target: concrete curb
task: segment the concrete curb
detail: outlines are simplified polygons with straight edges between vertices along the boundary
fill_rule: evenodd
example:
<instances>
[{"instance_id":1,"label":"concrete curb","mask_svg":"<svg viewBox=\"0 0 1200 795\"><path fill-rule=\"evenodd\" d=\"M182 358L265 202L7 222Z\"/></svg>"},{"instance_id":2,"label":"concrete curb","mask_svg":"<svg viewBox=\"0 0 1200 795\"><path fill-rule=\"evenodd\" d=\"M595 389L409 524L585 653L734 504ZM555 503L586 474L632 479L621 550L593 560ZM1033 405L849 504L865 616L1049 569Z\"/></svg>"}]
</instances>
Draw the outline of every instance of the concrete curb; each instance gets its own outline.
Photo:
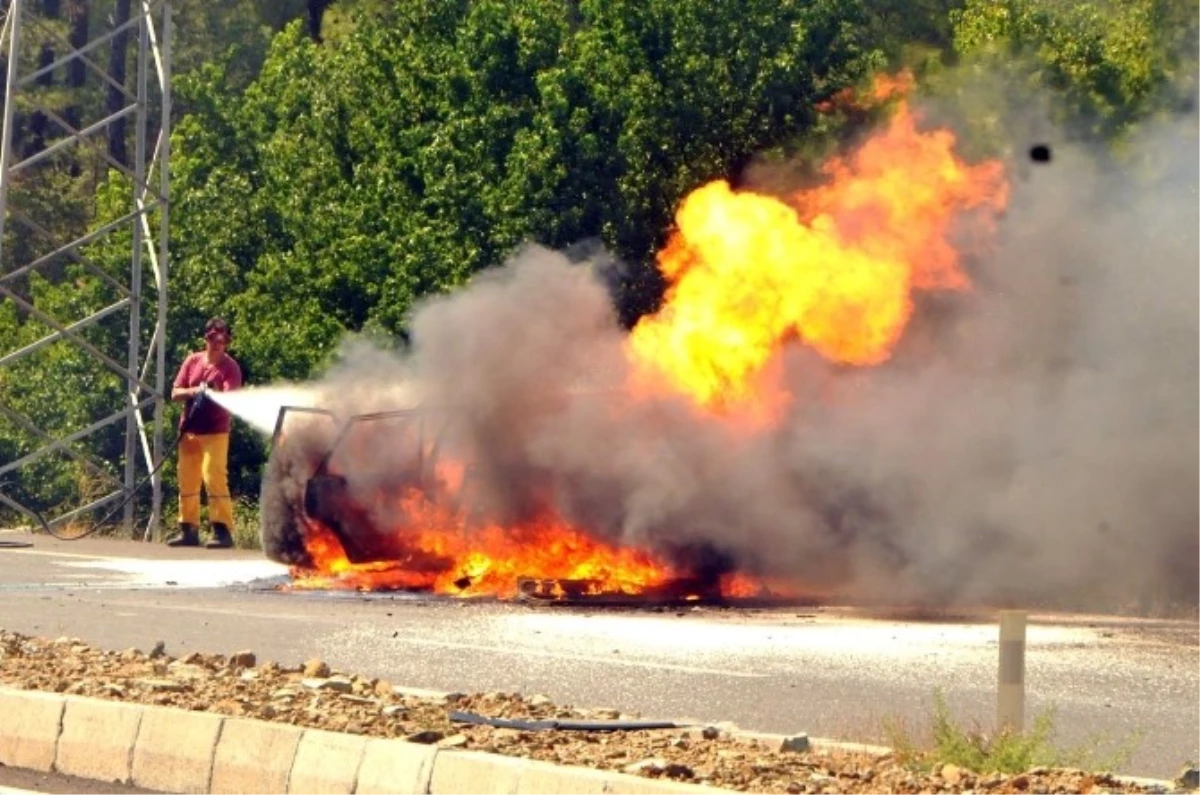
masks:
<instances>
[{"instance_id":1,"label":"concrete curb","mask_svg":"<svg viewBox=\"0 0 1200 795\"><path fill-rule=\"evenodd\" d=\"M331 732L272 722L166 707L0 687L0 765L122 783L167 793L345 793L394 793L398 795L455 795L459 793L501 793L505 795L601 795L608 792L636 795L690 795L730 793L734 791L581 767L564 766L512 756L446 749L397 740ZM893 751L888 747L806 737L742 731L728 723L719 727L737 740L766 749L837 751L885 755ZM1174 781L1119 775L1118 781L1167 792L1174 789ZM444 698L447 693L396 690L421 697Z\"/></svg>"},{"instance_id":2,"label":"concrete curb","mask_svg":"<svg viewBox=\"0 0 1200 795\"><path fill-rule=\"evenodd\" d=\"M34 770L47 771L51 769L55 760L58 738L61 731L65 700L55 695L30 691L11 691L0 687L0 715L3 719L0 723L0 764Z\"/></svg>"},{"instance_id":3,"label":"concrete curb","mask_svg":"<svg viewBox=\"0 0 1200 795\"><path fill-rule=\"evenodd\" d=\"M456 793L505 793L512 795L634 793L649 795L728 793L732 791L592 769L557 765L520 758L472 751L449 750L405 741L336 733L286 724L157 706L0 687L0 764L45 772L56 772L172 793L392 793L399 795L452 795Z\"/></svg>"},{"instance_id":4,"label":"concrete curb","mask_svg":"<svg viewBox=\"0 0 1200 795\"><path fill-rule=\"evenodd\" d=\"M54 771L96 781L114 781L129 782L132 778L132 763L144 708L117 701L65 698L61 730L57 738Z\"/></svg>"},{"instance_id":5,"label":"concrete curb","mask_svg":"<svg viewBox=\"0 0 1200 795\"><path fill-rule=\"evenodd\" d=\"M132 784L147 790L175 793L205 793L209 792L213 763L213 752L222 729L223 719L218 715L157 707L145 709L134 749L132 769Z\"/></svg>"}]
</instances>

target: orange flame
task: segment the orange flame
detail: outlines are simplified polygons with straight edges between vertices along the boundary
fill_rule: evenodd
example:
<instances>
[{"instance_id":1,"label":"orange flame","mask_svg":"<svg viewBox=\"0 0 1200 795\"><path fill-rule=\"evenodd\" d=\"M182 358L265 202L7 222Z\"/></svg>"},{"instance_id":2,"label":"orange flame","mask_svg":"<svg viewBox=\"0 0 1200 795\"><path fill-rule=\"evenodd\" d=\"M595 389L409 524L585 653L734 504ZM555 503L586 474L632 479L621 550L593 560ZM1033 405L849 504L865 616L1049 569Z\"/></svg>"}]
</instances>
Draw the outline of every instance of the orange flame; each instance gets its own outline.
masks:
<instances>
[{"instance_id":1,"label":"orange flame","mask_svg":"<svg viewBox=\"0 0 1200 795\"><path fill-rule=\"evenodd\" d=\"M900 101L886 129L846 158L833 158L823 168L827 183L784 199L734 189L721 180L699 188L684 200L676 216L677 229L659 256L660 269L670 284L662 311L639 322L629 341L641 383L652 383L664 376L676 388L710 408L753 402L763 397L758 377L786 339L795 336L833 362L869 366L888 360L913 311L913 290L964 290L970 285L949 238L955 223L965 211L997 212L1006 204L1007 187L999 161L967 165L954 155L955 137L947 130L921 132L906 101ZM902 78L878 83L874 95L882 99L906 91L910 81Z\"/></svg>"},{"instance_id":2,"label":"orange flame","mask_svg":"<svg viewBox=\"0 0 1200 795\"><path fill-rule=\"evenodd\" d=\"M508 597L517 595L519 580L526 577L587 582L586 591L594 595L641 594L672 584L679 577L676 571L646 550L609 545L561 521L545 520L508 527L492 525L469 529L464 518L450 509L429 503L419 492L412 491L398 505L406 520L403 527L381 529L396 542L397 553L394 560L363 563L351 563L334 532L316 520L306 520L305 544L314 565L293 570L293 587L302 589L425 590L462 596L490 595ZM746 574L730 574L718 584L722 596L747 597L763 593L765 586Z\"/></svg>"},{"instance_id":3,"label":"orange flame","mask_svg":"<svg viewBox=\"0 0 1200 795\"><path fill-rule=\"evenodd\" d=\"M911 71L903 70L895 75L880 74L875 76L872 86L865 92L860 92L851 87L842 89L826 100L816 104L815 109L822 113L828 113L838 109L850 109L862 111L873 104L883 103L894 98L907 96L915 86L915 78Z\"/></svg>"}]
</instances>

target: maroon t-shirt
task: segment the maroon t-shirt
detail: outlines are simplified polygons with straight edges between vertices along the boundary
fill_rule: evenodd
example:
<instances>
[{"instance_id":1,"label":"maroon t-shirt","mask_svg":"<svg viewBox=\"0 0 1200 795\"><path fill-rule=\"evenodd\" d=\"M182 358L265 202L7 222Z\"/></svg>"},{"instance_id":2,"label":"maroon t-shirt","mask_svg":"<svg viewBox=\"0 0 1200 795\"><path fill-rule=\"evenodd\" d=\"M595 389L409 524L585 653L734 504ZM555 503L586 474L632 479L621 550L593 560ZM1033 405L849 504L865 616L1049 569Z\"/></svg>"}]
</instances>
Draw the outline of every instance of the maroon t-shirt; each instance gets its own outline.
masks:
<instances>
[{"instance_id":1,"label":"maroon t-shirt","mask_svg":"<svg viewBox=\"0 0 1200 795\"><path fill-rule=\"evenodd\" d=\"M207 382L209 390L231 391L242 387L242 377L240 367L232 357L226 353L218 364L209 364L204 350L190 355L184 361L174 382L174 387L192 388ZM187 432L201 434L229 433L231 424L231 414L212 400L205 399L198 407L188 423ZM180 427L191 411L195 398L186 400L185 411L180 420Z\"/></svg>"}]
</instances>

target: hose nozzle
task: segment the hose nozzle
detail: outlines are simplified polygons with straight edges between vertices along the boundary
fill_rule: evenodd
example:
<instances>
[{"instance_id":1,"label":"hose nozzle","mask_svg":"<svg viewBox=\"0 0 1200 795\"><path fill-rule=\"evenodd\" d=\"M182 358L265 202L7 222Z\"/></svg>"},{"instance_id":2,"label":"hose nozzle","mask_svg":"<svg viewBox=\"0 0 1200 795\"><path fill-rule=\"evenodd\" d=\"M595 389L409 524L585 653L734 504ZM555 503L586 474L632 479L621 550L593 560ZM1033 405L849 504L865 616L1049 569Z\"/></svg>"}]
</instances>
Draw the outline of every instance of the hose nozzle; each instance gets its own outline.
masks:
<instances>
[{"instance_id":1,"label":"hose nozzle","mask_svg":"<svg viewBox=\"0 0 1200 795\"><path fill-rule=\"evenodd\" d=\"M202 382L199 387L197 392L193 398L190 405L189 414L194 414L205 401L209 386L207 382Z\"/></svg>"}]
</instances>

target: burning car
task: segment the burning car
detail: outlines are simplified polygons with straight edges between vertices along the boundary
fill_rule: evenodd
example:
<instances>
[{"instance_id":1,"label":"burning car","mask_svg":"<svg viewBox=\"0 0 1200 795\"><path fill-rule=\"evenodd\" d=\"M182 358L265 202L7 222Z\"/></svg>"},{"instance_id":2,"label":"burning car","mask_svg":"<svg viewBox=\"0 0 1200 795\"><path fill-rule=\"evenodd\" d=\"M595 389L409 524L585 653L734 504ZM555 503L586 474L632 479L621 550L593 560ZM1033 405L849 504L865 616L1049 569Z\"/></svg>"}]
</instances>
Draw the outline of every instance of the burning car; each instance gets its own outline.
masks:
<instances>
[{"instance_id":1,"label":"burning car","mask_svg":"<svg viewBox=\"0 0 1200 795\"><path fill-rule=\"evenodd\" d=\"M280 409L262 492L262 544L267 557L292 567L295 587L430 592L464 596L482 595L554 600L605 599L710 601L761 594L762 586L753 577L735 571L733 560L709 545L694 545L658 551L617 545L562 520L547 508L515 520L494 515L476 493L473 463L456 442L456 411L418 406L342 417L327 409L291 406Z\"/></svg>"}]
</instances>

